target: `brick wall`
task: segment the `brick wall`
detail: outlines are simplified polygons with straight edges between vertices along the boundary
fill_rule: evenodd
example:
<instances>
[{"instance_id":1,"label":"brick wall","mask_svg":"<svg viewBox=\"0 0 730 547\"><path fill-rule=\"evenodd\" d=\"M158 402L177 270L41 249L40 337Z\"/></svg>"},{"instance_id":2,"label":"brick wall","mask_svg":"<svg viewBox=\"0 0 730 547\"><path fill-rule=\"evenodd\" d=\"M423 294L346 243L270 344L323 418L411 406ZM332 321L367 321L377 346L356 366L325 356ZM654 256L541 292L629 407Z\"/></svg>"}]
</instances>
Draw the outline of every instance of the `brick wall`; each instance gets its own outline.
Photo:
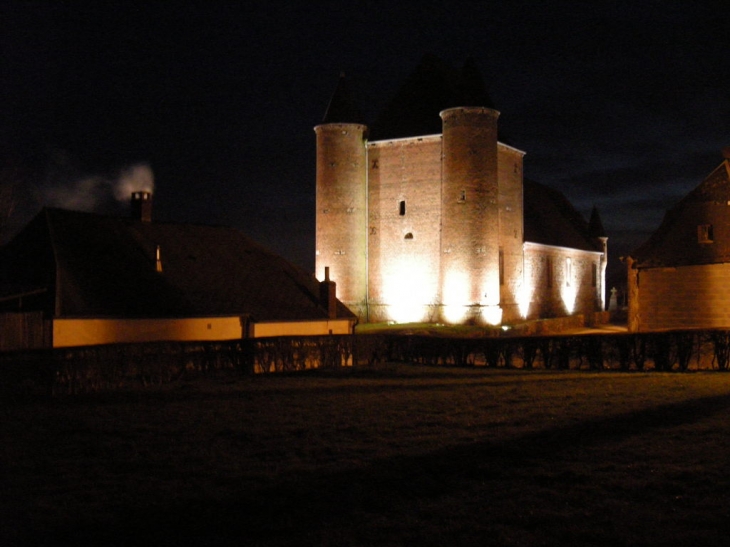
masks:
<instances>
[{"instance_id":1,"label":"brick wall","mask_svg":"<svg viewBox=\"0 0 730 547\"><path fill-rule=\"evenodd\" d=\"M515 322L521 318L518 302L518 296L521 289L523 268L523 181L522 174L524 153L518 150L499 143L498 148L499 208L499 234L500 248L502 255L502 280L500 284L500 297L503 314L503 322Z\"/></svg>"},{"instance_id":2,"label":"brick wall","mask_svg":"<svg viewBox=\"0 0 730 547\"><path fill-rule=\"evenodd\" d=\"M406 300L420 302L422 313L427 313L427 306L435 303L438 297L438 284L440 237L441 136L430 136L371 143L368 148L369 220L368 232L370 321L383 321L391 318L388 306L404 304ZM413 320L423 321L428 318L414 316Z\"/></svg>"},{"instance_id":3,"label":"brick wall","mask_svg":"<svg viewBox=\"0 0 730 547\"><path fill-rule=\"evenodd\" d=\"M471 303L499 304L500 294L499 275L499 195L497 152L497 124L498 112L487 108L466 107L447 109L440 114L443 122L443 158L441 202L442 220L441 244L441 258L442 300L448 305L454 302Z\"/></svg>"},{"instance_id":4,"label":"brick wall","mask_svg":"<svg viewBox=\"0 0 730 547\"><path fill-rule=\"evenodd\" d=\"M464 314L459 321L487 319L468 315L485 310L472 304L500 304L503 323L522 320L524 293L531 300L528 317L556 317L581 313L587 316L599 309L602 269L601 254L528 243L524 245L522 152L496 141L497 113L489 109L457 108L442 112L445 134L365 143L362 136L365 127L352 124L329 124L317 127L317 277L323 278L324 267L329 266L331 279L337 283L339 298L364 321L450 321L452 299Z\"/></svg>"},{"instance_id":5,"label":"brick wall","mask_svg":"<svg viewBox=\"0 0 730 547\"><path fill-rule=\"evenodd\" d=\"M316 247L315 274L319 280L324 280L324 267L330 267L330 278L337 283L338 298L356 313L364 308L367 284L366 273L366 249L367 203L366 164L367 160L364 134L367 127L357 124L326 124L315 127L317 139L316 188Z\"/></svg>"}]
</instances>

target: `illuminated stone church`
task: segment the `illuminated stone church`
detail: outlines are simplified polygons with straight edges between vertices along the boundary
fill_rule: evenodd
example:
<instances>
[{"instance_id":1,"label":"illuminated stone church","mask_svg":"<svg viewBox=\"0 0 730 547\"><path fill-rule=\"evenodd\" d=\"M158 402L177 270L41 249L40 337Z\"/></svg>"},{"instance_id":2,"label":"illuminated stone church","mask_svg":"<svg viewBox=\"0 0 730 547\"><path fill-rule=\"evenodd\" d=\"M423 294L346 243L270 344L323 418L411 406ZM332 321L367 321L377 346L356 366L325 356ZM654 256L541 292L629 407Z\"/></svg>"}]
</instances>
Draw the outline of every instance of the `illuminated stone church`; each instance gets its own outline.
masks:
<instances>
[{"instance_id":1,"label":"illuminated stone church","mask_svg":"<svg viewBox=\"0 0 730 547\"><path fill-rule=\"evenodd\" d=\"M339 299L365 322L428 322L486 324L512 323L527 319L583 314L587 321L604 308L607 241L596 210L588 223L560 193L537 183L523 180L523 151L500 141L498 126L499 113L494 109L475 64L468 61L460 71L433 57L426 56L373 126L366 125L349 94L346 81L342 75L321 125L316 126L316 276L336 282Z\"/></svg>"}]
</instances>

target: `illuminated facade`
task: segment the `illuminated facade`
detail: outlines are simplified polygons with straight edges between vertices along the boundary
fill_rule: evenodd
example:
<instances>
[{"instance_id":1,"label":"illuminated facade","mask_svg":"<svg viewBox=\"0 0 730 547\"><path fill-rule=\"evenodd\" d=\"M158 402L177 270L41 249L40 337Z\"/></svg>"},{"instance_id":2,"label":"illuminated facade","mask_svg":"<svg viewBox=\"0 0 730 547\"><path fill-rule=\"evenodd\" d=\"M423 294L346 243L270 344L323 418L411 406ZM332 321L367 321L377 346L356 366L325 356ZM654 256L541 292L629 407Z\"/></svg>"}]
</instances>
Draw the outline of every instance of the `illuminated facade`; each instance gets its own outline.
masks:
<instances>
[{"instance_id":1,"label":"illuminated facade","mask_svg":"<svg viewBox=\"0 0 730 547\"><path fill-rule=\"evenodd\" d=\"M691 328L730 328L730 250L730 146L723 149L724 160L699 185L666 214L660 227L647 242L633 252L625 261L628 267L628 329L635 332Z\"/></svg>"},{"instance_id":2,"label":"illuminated facade","mask_svg":"<svg viewBox=\"0 0 730 547\"><path fill-rule=\"evenodd\" d=\"M607 240L602 233L590 233L590 227L560 194L535 183L523 183L523 152L498 140L498 112L487 106L459 106L458 99L473 101L480 93L463 94L441 102L434 113L440 124L436 133L369 139L369 128L358 119L341 79L323 123L315 128L317 147L316 276L322 280L326 267L337 284L341 300L364 321L429 322L494 324L516 322L526 318L553 317L578 313L590 315L603 308ZM532 211L532 218L526 218L526 209Z\"/></svg>"}]
</instances>

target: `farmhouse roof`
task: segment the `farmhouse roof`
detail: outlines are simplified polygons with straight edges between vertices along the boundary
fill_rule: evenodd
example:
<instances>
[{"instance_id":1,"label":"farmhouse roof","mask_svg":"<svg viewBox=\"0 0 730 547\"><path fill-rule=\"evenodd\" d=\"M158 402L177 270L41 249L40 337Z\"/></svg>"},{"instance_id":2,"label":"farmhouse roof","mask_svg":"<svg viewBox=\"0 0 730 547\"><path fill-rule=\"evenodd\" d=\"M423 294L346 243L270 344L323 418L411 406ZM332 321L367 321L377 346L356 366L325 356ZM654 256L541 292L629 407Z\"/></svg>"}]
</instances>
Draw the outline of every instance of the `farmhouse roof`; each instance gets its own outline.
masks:
<instances>
[{"instance_id":1,"label":"farmhouse roof","mask_svg":"<svg viewBox=\"0 0 730 547\"><path fill-rule=\"evenodd\" d=\"M726 157L700 184L671 209L666 212L660 226L645 243L631 253L637 267L649 267L695 265L726 262L730 262L730 227L730 160ZM706 241L699 241L698 228L703 225L711 227L713 233L708 232Z\"/></svg>"},{"instance_id":2,"label":"farmhouse roof","mask_svg":"<svg viewBox=\"0 0 730 547\"><path fill-rule=\"evenodd\" d=\"M15 265L0 272L0 280L10 282L12 275L31 275L30 281L36 286L46 284L56 295L56 315L69 317L190 317L246 315L257 321L295 321L327 318L327 312L319 304L319 282L311 275L264 248L233 228L192 224L160 223L48 208L42 211L13 241L0 251L0 263ZM338 317L354 317L346 307L338 302Z\"/></svg>"}]
</instances>

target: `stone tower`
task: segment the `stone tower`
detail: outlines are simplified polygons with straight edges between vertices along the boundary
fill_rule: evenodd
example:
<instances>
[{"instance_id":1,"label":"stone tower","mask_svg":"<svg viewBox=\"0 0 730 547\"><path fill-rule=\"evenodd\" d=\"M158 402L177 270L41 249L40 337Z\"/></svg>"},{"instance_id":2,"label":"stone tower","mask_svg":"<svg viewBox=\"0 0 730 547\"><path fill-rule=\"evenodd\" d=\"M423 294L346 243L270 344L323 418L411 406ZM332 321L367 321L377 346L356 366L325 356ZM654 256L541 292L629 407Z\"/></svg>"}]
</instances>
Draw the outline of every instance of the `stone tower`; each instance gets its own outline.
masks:
<instances>
[{"instance_id":1,"label":"stone tower","mask_svg":"<svg viewBox=\"0 0 730 547\"><path fill-rule=\"evenodd\" d=\"M497 153L497 127L498 111L484 107L456 107L442 111L443 129L442 201L441 208L441 268L442 300L445 319L449 321L449 315L470 317L476 321L499 323L501 319L499 265L499 195ZM465 305L472 310L454 309Z\"/></svg>"},{"instance_id":2,"label":"stone tower","mask_svg":"<svg viewBox=\"0 0 730 547\"><path fill-rule=\"evenodd\" d=\"M315 127L317 156L316 163L316 246L315 275L321 280L325 279L325 268L329 268L331 279L337 283L340 300L361 318L365 316L367 293L367 185L366 175L367 157L366 149L367 127L359 122L360 117L351 100L342 74L322 124Z\"/></svg>"}]
</instances>

